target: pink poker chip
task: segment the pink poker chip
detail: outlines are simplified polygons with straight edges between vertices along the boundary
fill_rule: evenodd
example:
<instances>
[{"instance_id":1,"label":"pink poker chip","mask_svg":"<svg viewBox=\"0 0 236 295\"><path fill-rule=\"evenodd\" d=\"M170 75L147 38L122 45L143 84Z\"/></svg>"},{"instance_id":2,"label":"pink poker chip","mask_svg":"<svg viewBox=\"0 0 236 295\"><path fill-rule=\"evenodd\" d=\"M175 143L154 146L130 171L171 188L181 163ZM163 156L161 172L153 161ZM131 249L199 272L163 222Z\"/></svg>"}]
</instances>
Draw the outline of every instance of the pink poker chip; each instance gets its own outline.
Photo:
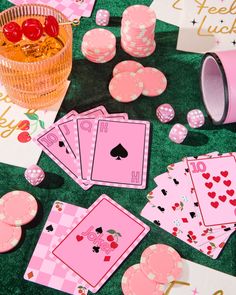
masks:
<instances>
[{"instance_id":1,"label":"pink poker chip","mask_svg":"<svg viewBox=\"0 0 236 295\"><path fill-rule=\"evenodd\" d=\"M22 191L13 191L4 195L0 200L0 220L5 223L9 225L20 226L28 223L33 220L37 213L38 207L36 199L30 194L26 192Z\"/></svg>"},{"instance_id":2,"label":"pink poker chip","mask_svg":"<svg viewBox=\"0 0 236 295\"><path fill-rule=\"evenodd\" d=\"M128 26L130 22L132 25L132 27L139 29L147 29L147 28L155 25L156 23L156 17L155 13L150 7L143 5L135 5L128 7L123 13L123 21L126 21Z\"/></svg>"},{"instance_id":3,"label":"pink poker chip","mask_svg":"<svg viewBox=\"0 0 236 295\"><path fill-rule=\"evenodd\" d=\"M115 48L116 44L116 39L113 33L105 29L97 28L99 29L93 29L84 34L83 41L83 46L87 48L91 51L96 53L97 54L106 52Z\"/></svg>"},{"instance_id":4,"label":"pink poker chip","mask_svg":"<svg viewBox=\"0 0 236 295\"><path fill-rule=\"evenodd\" d=\"M140 264L136 264L127 269L122 278L122 282L121 282L123 294L126 295L163 295L164 290L164 286L163 285L151 280L145 275L141 269Z\"/></svg>"},{"instance_id":5,"label":"pink poker chip","mask_svg":"<svg viewBox=\"0 0 236 295\"><path fill-rule=\"evenodd\" d=\"M9 251L13 249L19 242L21 238L22 232L22 231L21 227L12 226L0 221L0 253L4 253Z\"/></svg>"},{"instance_id":6,"label":"pink poker chip","mask_svg":"<svg viewBox=\"0 0 236 295\"><path fill-rule=\"evenodd\" d=\"M113 76L114 76L122 72L132 72L136 73L140 68L143 68L142 64L139 63L135 61L131 60L127 60L119 63L114 67L113 72Z\"/></svg>"},{"instance_id":7,"label":"pink poker chip","mask_svg":"<svg viewBox=\"0 0 236 295\"><path fill-rule=\"evenodd\" d=\"M165 284L173 281L178 279L181 275L182 271L182 259L176 250L166 245L162 244L156 244L158 245L153 245L149 247L142 253L140 266L142 270L147 276L151 280L153 280L161 284Z\"/></svg>"},{"instance_id":8,"label":"pink poker chip","mask_svg":"<svg viewBox=\"0 0 236 295\"><path fill-rule=\"evenodd\" d=\"M111 79L109 86L109 91L112 97L118 101L121 102L126 103L131 102L137 99L142 93L143 87L143 83L138 76L134 73L127 72L123 72L118 74Z\"/></svg>"},{"instance_id":9,"label":"pink poker chip","mask_svg":"<svg viewBox=\"0 0 236 295\"><path fill-rule=\"evenodd\" d=\"M137 75L143 82L144 86L142 94L146 96L151 96L151 97L160 95L164 92L167 86L167 80L165 76L162 72L155 68L150 67L146 67L137 71Z\"/></svg>"}]
</instances>

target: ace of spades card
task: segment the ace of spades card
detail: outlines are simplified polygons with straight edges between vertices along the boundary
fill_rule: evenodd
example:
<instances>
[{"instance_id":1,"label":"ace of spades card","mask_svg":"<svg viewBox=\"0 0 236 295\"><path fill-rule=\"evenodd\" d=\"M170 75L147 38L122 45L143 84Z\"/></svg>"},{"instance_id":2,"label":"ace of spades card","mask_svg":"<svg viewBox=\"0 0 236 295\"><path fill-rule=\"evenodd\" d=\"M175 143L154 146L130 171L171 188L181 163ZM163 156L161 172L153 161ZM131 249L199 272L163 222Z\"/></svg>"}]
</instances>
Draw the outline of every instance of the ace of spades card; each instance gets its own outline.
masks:
<instances>
[{"instance_id":1,"label":"ace of spades card","mask_svg":"<svg viewBox=\"0 0 236 295\"><path fill-rule=\"evenodd\" d=\"M144 189L146 185L146 179L148 155L149 135L150 123L145 121L122 120L108 119L99 119L94 134L93 143L91 151L91 159L89 167L89 177L90 183L94 184Z\"/></svg>"}]
</instances>

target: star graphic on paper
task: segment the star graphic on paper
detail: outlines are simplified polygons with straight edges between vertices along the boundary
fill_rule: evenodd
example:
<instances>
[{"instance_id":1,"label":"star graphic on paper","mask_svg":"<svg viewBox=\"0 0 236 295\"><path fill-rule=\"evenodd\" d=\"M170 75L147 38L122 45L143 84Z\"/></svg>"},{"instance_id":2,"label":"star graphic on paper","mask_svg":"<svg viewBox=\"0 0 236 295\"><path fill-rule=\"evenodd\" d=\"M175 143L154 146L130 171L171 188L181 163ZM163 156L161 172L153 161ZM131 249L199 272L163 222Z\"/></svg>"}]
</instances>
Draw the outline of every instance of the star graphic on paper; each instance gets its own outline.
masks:
<instances>
[{"instance_id":1,"label":"star graphic on paper","mask_svg":"<svg viewBox=\"0 0 236 295\"><path fill-rule=\"evenodd\" d=\"M236 44L236 41L235 39L232 43L235 47Z\"/></svg>"},{"instance_id":2,"label":"star graphic on paper","mask_svg":"<svg viewBox=\"0 0 236 295\"><path fill-rule=\"evenodd\" d=\"M193 290L192 289L193 295L195 295L199 294L196 288Z\"/></svg>"},{"instance_id":3,"label":"star graphic on paper","mask_svg":"<svg viewBox=\"0 0 236 295\"><path fill-rule=\"evenodd\" d=\"M196 21L195 19L195 17L191 22L193 25L193 26L198 23Z\"/></svg>"}]
</instances>

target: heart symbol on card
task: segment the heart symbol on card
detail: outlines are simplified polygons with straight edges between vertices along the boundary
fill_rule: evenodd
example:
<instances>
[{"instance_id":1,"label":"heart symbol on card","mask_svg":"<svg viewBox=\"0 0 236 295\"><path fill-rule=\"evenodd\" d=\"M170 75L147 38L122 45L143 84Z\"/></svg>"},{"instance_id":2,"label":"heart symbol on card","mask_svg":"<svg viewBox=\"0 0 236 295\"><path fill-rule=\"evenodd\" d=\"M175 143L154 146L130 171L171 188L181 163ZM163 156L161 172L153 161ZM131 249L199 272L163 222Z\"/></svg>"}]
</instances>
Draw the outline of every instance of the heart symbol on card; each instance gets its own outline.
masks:
<instances>
[{"instance_id":1,"label":"heart symbol on card","mask_svg":"<svg viewBox=\"0 0 236 295\"><path fill-rule=\"evenodd\" d=\"M215 198L216 194L215 192L209 192L208 195L210 198Z\"/></svg>"},{"instance_id":2,"label":"heart symbol on card","mask_svg":"<svg viewBox=\"0 0 236 295\"><path fill-rule=\"evenodd\" d=\"M229 196L233 196L235 192L234 190L227 190L226 192Z\"/></svg>"},{"instance_id":3,"label":"heart symbol on card","mask_svg":"<svg viewBox=\"0 0 236 295\"><path fill-rule=\"evenodd\" d=\"M221 178L219 176L215 176L214 178L213 176L213 180L218 183L219 183Z\"/></svg>"},{"instance_id":4,"label":"heart symbol on card","mask_svg":"<svg viewBox=\"0 0 236 295\"><path fill-rule=\"evenodd\" d=\"M227 177L228 175L228 171L221 171L220 173L223 177Z\"/></svg>"},{"instance_id":5,"label":"heart symbol on card","mask_svg":"<svg viewBox=\"0 0 236 295\"><path fill-rule=\"evenodd\" d=\"M218 208L219 204L217 201L215 202L211 202L211 206L216 209Z\"/></svg>"},{"instance_id":6,"label":"heart symbol on card","mask_svg":"<svg viewBox=\"0 0 236 295\"><path fill-rule=\"evenodd\" d=\"M213 187L213 183L211 182L207 183L205 183L205 186L210 189Z\"/></svg>"},{"instance_id":7,"label":"heart symbol on card","mask_svg":"<svg viewBox=\"0 0 236 295\"><path fill-rule=\"evenodd\" d=\"M79 242L83 240L83 236L77 235L76 238L77 241Z\"/></svg>"},{"instance_id":8,"label":"heart symbol on card","mask_svg":"<svg viewBox=\"0 0 236 295\"><path fill-rule=\"evenodd\" d=\"M229 201L231 205L236 206L236 199L232 200Z\"/></svg>"},{"instance_id":9,"label":"heart symbol on card","mask_svg":"<svg viewBox=\"0 0 236 295\"><path fill-rule=\"evenodd\" d=\"M219 200L223 202L225 202L227 198L225 195L221 195L223 196L219 196Z\"/></svg>"},{"instance_id":10,"label":"heart symbol on card","mask_svg":"<svg viewBox=\"0 0 236 295\"><path fill-rule=\"evenodd\" d=\"M203 173L202 176L206 179L208 180L210 178L210 174L208 173Z\"/></svg>"},{"instance_id":11,"label":"heart symbol on card","mask_svg":"<svg viewBox=\"0 0 236 295\"><path fill-rule=\"evenodd\" d=\"M231 185L231 181L229 180L225 180L223 183L228 187Z\"/></svg>"}]
</instances>

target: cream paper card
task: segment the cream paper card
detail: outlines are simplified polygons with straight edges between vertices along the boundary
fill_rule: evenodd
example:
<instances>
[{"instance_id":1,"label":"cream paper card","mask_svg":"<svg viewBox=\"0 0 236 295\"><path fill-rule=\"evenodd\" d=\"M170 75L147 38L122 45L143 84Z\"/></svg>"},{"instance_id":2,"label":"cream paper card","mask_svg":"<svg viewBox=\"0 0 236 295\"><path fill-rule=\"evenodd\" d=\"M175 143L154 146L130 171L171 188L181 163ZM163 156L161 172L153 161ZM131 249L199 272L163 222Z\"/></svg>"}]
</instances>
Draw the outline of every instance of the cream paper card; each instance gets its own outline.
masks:
<instances>
[{"instance_id":1,"label":"cream paper card","mask_svg":"<svg viewBox=\"0 0 236 295\"><path fill-rule=\"evenodd\" d=\"M64 94L56 104L46 110L25 109L12 103L4 87L0 81L0 162L24 168L37 163L42 151L33 141L32 138L42 131L42 129L49 127L54 121L70 83L68 82L67 88Z\"/></svg>"},{"instance_id":2,"label":"cream paper card","mask_svg":"<svg viewBox=\"0 0 236 295\"><path fill-rule=\"evenodd\" d=\"M181 15L183 8L183 1L185 0L154 0L151 5L150 7L155 11L157 18L158 19L165 22L178 26L180 25L181 19Z\"/></svg>"},{"instance_id":3,"label":"cream paper card","mask_svg":"<svg viewBox=\"0 0 236 295\"><path fill-rule=\"evenodd\" d=\"M200 53L204 53L210 51L215 51L236 50L236 0L184 0L184 7L182 14L178 39L177 48L179 50Z\"/></svg>"},{"instance_id":4,"label":"cream paper card","mask_svg":"<svg viewBox=\"0 0 236 295\"><path fill-rule=\"evenodd\" d=\"M168 291L163 294L167 295L231 295L236 294L236 277L232 276L226 274L187 260L183 260L183 273L179 281L186 283L186 285L182 284L175 284L172 288L171 285Z\"/></svg>"}]
</instances>

